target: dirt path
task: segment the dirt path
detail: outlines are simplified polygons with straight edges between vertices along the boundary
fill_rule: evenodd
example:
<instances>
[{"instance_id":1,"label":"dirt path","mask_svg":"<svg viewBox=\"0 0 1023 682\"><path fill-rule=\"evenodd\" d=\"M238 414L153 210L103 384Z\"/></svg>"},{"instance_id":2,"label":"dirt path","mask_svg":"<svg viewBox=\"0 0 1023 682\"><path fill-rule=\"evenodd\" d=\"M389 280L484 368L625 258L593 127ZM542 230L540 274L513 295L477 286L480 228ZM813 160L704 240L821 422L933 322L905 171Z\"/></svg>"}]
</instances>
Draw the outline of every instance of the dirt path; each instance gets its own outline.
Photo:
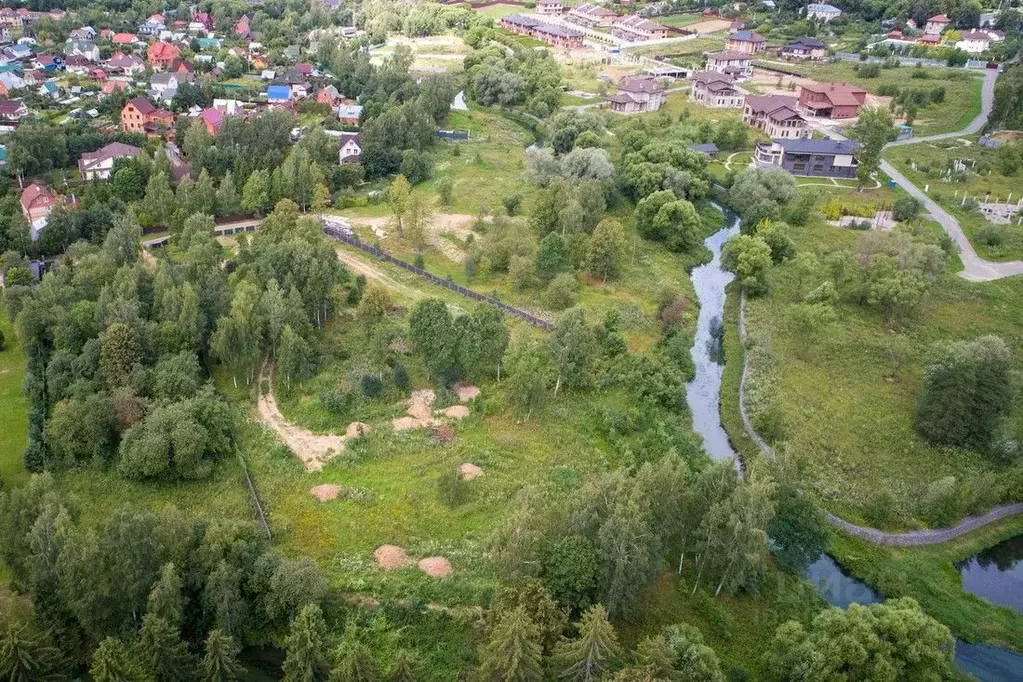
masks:
<instances>
[{"instance_id":1,"label":"dirt path","mask_svg":"<svg viewBox=\"0 0 1023 682\"><path fill-rule=\"evenodd\" d=\"M435 247L449 259L458 263L463 263L465 256L464 250L444 235L451 235L462 242L473 233L469 226L476 217L472 215L437 213L426 227L426 238L428 244ZM355 226L361 225L373 228L386 228L391 221L391 217L375 217L371 218L347 218Z\"/></svg>"},{"instance_id":2,"label":"dirt path","mask_svg":"<svg viewBox=\"0 0 1023 682\"><path fill-rule=\"evenodd\" d=\"M424 297L423 292L403 284L399 282L392 277L375 266L338 247L336 251L339 260L355 273L360 274L389 288L397 291L414 300L418 300Z\"/></svg>"},{"instance_id":3,"label":"dirt path","mask_svg":"<svg viewBox=\"0 0 1023 682\"><path fill-rule=\"evenodd\" d=\"M850 534L874 544L893 546L918 546L939 544L951 540L996 521L1023 513L1023 503L997 505L984 514L966 517L955 526L916 531L898 532L889 532L870 527L853 524L835 515L828 513L827 518L830 524ZM766 457L774 459L774 450L754 429L748 415L744 401L745 386L748 370L748 356L744 352L739 391L739 410L744 429L749 437ZM744 291L740 298L739 321L740 343L744 344L746 335L745 320L745 309L746 299Z\"/></svg>"}]
</instances>

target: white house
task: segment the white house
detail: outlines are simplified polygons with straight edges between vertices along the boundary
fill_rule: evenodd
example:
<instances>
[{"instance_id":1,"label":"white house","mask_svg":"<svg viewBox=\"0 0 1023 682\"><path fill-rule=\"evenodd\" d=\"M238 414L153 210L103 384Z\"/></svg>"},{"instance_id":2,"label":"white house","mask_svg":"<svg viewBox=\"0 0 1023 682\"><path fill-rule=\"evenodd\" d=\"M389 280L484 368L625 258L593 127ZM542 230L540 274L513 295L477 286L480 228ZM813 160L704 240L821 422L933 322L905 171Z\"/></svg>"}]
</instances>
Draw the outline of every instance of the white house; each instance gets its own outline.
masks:
<instances>
[{"instance_id":1,"label":"white house","mask_svg":"<svg viewBox=\"0 0 1023 682\"><path fill-rule=\"evenodd\" d=\"M168 73L162 72L154 74L150 80L151 89L156 92L161 94L170 91L176 91L180 85L174 73Z\"/></svg>"},{"instance_id":2,"label":"white house","mask_svg":"<svg viewBox=\"0 0 1023 682\"><path fill-rule=\"evenodd\" d=\"M986 52L990 47L991 43L996 42L1003 41L1005 37L1003 31L984 29L979 30L971 30L962 34L962 39L954 44L956 48L965 52L976 54Z\"/></svg>"},{"instance_id":3,"label":"white house","mask_svg":"<svg viewBox=\"0 0 1023 682\"><path fill-rule=\"evenodd\" d=\"M113 142L93 152L83 153L78 163L80 172L86 180L107 179L111 176L115 160L121 158L131 158L139 155L142 151L137 147L117 142Z\"/></svg>"},{"instance_id":4,"label":"white house","mask_svg":"<svg viewBox=\"0 0 1023 682\"><path fill-rule=\"evenodd\" d=\"M946 15L935 15L928 19L923 31L925 35L939 35L946 30L951 23L951 21Z\"/></svg>"},{"instance_id":5,"label":"white house","mask_svg":"<svg viewBox=\"0 0 1023 682\"><path fill-rule=\"evenodd\" d=\"M361 155L361 135L357 132L343 132L339 140L339 163L344 164L359 163Z\"/></svg>"},{"instance_id":6,"label":"white house","mask_svg":"<svg viewBox=\"0 0 1023 682\"><path fill-rule=\"evenodd\" d=\"M828 22L839 17L842 13L842 10L830 4L822 4L812 3L807 5L806 10L806 18L824 22Z\"/></svg>"}]
</instances>

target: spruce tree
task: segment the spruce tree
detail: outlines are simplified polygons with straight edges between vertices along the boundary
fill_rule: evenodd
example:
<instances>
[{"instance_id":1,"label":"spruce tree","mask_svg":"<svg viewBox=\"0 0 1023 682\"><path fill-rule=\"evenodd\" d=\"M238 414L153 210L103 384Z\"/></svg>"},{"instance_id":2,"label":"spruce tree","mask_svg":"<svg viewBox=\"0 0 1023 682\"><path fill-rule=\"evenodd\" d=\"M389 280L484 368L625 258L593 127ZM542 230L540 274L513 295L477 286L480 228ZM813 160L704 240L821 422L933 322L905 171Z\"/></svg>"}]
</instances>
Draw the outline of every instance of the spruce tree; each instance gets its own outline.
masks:
<instances>
[{"instance_id":1,"label":"spruce tree","mask_svg":"<svg viewBox=\"0 0 1023 682\"><path fill-rule=\"evenodd\" d=\"M147 605L147 614L152 614L162 619L175 628L180 628L182 615L182 581L174 564L169 562L162 567L161 576L150 592Z\"/></svg>"},{"instance_id":2,"label":"spruce tree","mask_svg":"<svg viewBox=\"0 0 1023 682\"><path fill-rule=\"evenodd\" d=\"M285 641L286 658L283 665L284 677L283 682L314 682L327 678L328 664L324 655L327 629L320 607L315 604L306 604L292 622L290 631Z\"/></svg>"},{"instance_id":3,"label":"spruce tree","mask_svg":"<svg viewBox=\"0 0 1023 682\"><path fill-rule=\"evenodd\" d=\"M237 648L232 637L215 628L208 635L205 642L205 653L199 665L199 676L205 682L226 682L239 679L245 674L245 668L237 661Z\"/></svg>"},{"instance_id":4,"label":"spruce tree","mask_svg":"<svg viewBox=\"0 0 1023 682\"><path fill-rule=\"evenodd\" d=\"M494 628L489 641L483 653L481 669L483 678L491 682L531 682L540 680L542 676L540 634L538 629L529 619L524 608L520 606L504 615Z\"/></svg>"},{"instance_id":5,"label":"spruce tree","mask_svg":"<svg viewBox=\"0 0 1023 682\"><path fill-rule=\"evenodd\" d=\"M330 682L377 682L378 674L369 647L359 640L358 630L355 623L349 623L347 627L343 638L335 653L335 664L330 675Z\"/></svg>"},{"instance_id":6,"label":"spruce tree","mask_svg":"<svg viewBox=\"0 0 1023 682\"><path fill-rule=\"evenodd\" d=\"M150 675L158 682L174 682L192 679L192 661L187 645L181 638L178 629L165 619L149 612L143 620L140 636L140 657Z\"/></svg>"},{"instance_id":7,"label":"spruce tree","mask_svg":"<svg viewBox=\"0 0 1023 682\"><path fill-rule=\"evenodd\" d=\"M421 666L418 657L409 649L401 648L396 651L394 662L387 678L388 682L418 682L421 678L420 670Z\"/></svg>"},{"instance_id":8,"label":"spruce tree","mask_svg":"<svg viewBox=\"0 0 1023 682\"><path fill-rule=\"evenodd\" d=\"M89 674L94 682L133 682L142 678L128 648L122 640L116 637L106 637L93 652Z\"/></svg>"},{"instance_id":9,"label":"spruce tree","mask_svg":"<svg viewBox=\"0 0 1023 682\"><path fill-rule=\"evenodd\" d=\"M608 620L606 610L599 604L587 609L577 627L579 634L577 639L563 642L557 652L562 678L573 681L586 682L600 678L610 668L620 651L615 630Z\"/></svg>"}]
</instances>

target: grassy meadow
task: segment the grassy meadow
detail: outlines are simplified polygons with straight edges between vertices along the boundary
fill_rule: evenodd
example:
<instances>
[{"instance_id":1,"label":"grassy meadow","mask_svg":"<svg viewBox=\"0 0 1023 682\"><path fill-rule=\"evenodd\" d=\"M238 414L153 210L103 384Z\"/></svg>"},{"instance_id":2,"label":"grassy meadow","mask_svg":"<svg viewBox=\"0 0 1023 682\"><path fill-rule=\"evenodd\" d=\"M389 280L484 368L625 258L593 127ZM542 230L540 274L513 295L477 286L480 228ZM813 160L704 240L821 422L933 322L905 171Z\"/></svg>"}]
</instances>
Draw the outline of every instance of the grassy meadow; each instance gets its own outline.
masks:
<instances>
[{"instance_id":1,"label":"grassy meadow","mask_svg":"<svg viewBox=\"0 0 1023 682\"><path fill-rule=\"evenodd\" d=\"M22 457L27 443L27 404L22 392L22 386L26 369L26 358L3 306L0 303L0 330L5 340L0 353L0 422L0 480L4 486L11 486L23 483L27 478L23 465Z\"/></svg>"}]
</instances>

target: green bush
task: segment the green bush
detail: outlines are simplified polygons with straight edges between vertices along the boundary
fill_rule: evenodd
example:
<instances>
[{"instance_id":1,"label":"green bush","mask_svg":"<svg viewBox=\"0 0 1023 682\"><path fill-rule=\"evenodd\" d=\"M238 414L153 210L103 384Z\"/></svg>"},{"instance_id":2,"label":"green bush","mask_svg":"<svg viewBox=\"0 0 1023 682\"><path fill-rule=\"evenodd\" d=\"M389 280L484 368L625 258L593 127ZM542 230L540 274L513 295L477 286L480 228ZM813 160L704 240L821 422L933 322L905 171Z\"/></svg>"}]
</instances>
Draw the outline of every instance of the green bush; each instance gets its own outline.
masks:
<instances>
[{"instance_id":1,"label":"green bush","mask_svg":"<svg viewBox=\"0 0 1023 682\"><path fill-rule=\"evenodd\" d=\"M996 247L1001 246L1004 242L1004 232L995 226L985 226L976 231L976 239L981 243L990 247Z\"/></svg>"}]
</instances>

